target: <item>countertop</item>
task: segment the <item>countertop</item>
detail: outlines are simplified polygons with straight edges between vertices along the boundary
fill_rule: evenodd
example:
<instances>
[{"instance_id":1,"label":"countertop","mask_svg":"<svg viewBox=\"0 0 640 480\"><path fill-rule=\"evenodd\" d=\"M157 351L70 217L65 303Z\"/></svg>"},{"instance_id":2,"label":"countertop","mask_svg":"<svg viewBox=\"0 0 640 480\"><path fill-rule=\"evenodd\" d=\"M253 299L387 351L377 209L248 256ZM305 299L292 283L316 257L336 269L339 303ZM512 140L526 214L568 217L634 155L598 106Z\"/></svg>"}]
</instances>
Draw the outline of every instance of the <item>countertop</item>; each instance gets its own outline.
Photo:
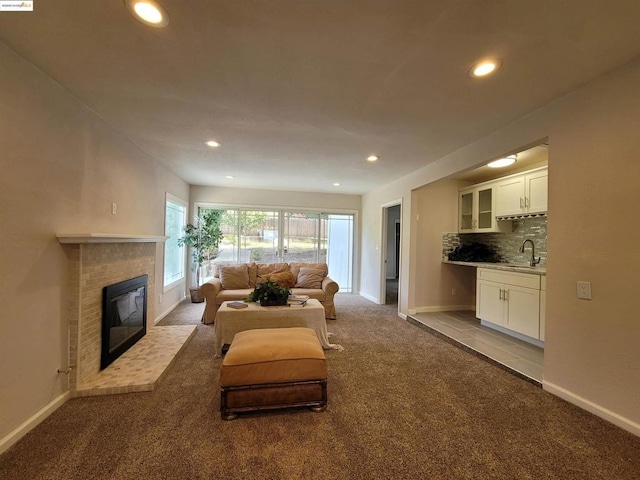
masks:
<instances>
[{"instance_id":1,"label":"countertop","mask_svg":"<svg viewBox=\"0 0 640 480\"><path fill-rule=\"evenodd\" d=\"M546 275L546 267L531 267L527 265L520 265L504 263L471 262L443 260L442 263L480 268L485 268L508 271L541 275Z\"/></svg>"}]
</instances>

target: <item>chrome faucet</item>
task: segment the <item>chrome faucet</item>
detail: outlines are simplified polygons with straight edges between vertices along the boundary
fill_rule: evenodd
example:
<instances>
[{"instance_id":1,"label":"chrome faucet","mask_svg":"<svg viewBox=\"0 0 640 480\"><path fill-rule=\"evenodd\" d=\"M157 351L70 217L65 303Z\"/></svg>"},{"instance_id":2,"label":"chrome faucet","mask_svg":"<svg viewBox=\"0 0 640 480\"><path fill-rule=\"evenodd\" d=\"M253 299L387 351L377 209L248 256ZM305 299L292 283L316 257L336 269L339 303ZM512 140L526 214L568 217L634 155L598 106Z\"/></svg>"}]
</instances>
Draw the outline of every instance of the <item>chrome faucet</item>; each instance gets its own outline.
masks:
<instances>
[{"instance_id":1,"label":"chrome faucet","mask_svg":"<svg viewBox=\"0 0 640 480\"><path fill-rule=\"evenodd\" d=\"M535 267L536 265L540 263L541 259L539 256L537 260L536 261L535 254L535 247L533 241L530 239L525 239L519 249L519 253L524 253L526 244L528 241L531 245L531 258L529 263L531 267Z\"/></svg>"}]
</instances>

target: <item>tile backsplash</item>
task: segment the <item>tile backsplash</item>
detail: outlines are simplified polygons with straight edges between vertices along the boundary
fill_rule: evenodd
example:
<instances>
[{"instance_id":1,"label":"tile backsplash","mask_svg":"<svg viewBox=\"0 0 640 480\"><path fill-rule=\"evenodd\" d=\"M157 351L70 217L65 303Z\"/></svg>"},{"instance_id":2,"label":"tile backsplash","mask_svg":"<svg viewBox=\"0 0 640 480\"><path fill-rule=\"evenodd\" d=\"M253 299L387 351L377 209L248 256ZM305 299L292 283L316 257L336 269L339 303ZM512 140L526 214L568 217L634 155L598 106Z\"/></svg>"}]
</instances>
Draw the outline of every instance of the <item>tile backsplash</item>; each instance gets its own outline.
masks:
<instances>
[{"instance_id":1,"label":"tile backsplash","mask_svg":"<svg viewBox=\"0 0 640 480\"><path fill-rule=\"evenodd\" d=\"M547 254L547 217L524 218L512 221L512 232L500 233L468 233L464 234L454 233L443 233L442 255L445 259L449 252L457 246L476 242L480 242L493 247L501 258L501 262L527 264L531 255L530 246L526 247L525 253L519 253L519 249L524 239L530 239L534 242L536 258L541 257L540 266L546 266Z\"/></svg>"}]
</instances>

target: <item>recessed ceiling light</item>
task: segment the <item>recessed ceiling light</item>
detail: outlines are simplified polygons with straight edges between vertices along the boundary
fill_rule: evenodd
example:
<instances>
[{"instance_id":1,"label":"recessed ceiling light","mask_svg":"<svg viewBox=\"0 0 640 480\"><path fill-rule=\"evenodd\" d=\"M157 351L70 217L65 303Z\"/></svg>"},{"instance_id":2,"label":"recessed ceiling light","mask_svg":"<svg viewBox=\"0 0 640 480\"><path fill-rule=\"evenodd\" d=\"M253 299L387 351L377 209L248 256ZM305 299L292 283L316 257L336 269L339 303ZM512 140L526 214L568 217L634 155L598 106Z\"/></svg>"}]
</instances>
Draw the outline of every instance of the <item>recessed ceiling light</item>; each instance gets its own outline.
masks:
<instances>
[{"instance_id":1,"label":"recessed ceiling light","mask_svg":"<svg viewBox=\"0 0 640 480\"><path fill-rule=\"evenodd\" d=\"M342 185L338 182L336 182L332 184L334 185L332 186L338 186Z\"/></svg>"},{"instance_id":2,"label":"recessed ceiling light","mask_svg":"<svg viewBox=\"0 0 640 480\"><path fill-rule=\"evenodd\" d=\"M228 175L224 178L230 179L234 179L235 177L231 175Z\"/></svg>"},{"instance_id":3,"label":"recessed ceiling light","mask_svg":"<svg viewBox=\"0 0 640 480\"><path fill-rule=\"evenodd\" d=\"M125 0L125 4L136 19L148 25L159 28L168 25L169 19L167 11L159 3L154 0Z\"/></svg>"},{"instance_id":4,"label":"recessed ceiling light","mask_svg":"<svg viewBox=\"0 0 640 480\"><path fill-rule=\"evenodd\" d=\"M509 166L515 163L517 159L517 155L511 155L500 159L498 159L487 164L488 167L493 168L500 168L504 167Z\"/></svg>"},{"instance_id":5,"label":"recessed ceiling light","mask_svg":"<svg viewBox=\"0 0 640 480\"><path fill-rule=\"evenodd\" d=\"M483 77L492 73L496 71L501 65L501 61L497 59L488 59L477 63L472 67L469 73L473 77Z\"/></svg>"},{"instance_id":6,"label":"recessed ceiling light","mask_svg":"<svg viewBox=\"0 0 640 480\"><path fill-rule=\"evenodd\" d=\"M210 141L206 141L205 144L210 147L215 148L219 147L221 144L218 142L214 140L208 140Z\"/></svg>"},{"instance_id":7,"label":"recessed ceiling light","mask_svg":"<svg viewBox=\"0 0 640 480\"><path fill-rule=\"evenodd\" d=\"M370 162L374 162L378 160L379 158L379 157L375 155L371 155L366 159Z\"/></svg>"}]
</instances>

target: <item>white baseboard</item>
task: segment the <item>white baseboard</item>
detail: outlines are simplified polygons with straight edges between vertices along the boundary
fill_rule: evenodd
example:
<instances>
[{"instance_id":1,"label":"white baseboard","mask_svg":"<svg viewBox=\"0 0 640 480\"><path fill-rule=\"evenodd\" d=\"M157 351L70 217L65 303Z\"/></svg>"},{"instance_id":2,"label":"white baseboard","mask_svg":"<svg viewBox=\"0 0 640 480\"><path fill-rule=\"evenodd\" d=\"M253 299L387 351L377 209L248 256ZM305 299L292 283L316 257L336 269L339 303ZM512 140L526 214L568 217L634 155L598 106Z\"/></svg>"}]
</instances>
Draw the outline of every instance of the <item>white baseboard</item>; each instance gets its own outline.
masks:
<instances>
[{"instance_id":1,"label":"white baseboard","mask_svg":"<svg viewBox=\"0 0 640 480\"><path fill-rule=\"evenodd\" d=\"M375 303L378 304L380 303L378 299L371 296L367 294L360 292L359 295L366 299Z\"/></svg>"},{"instance_id":2,"label":"white baseboard","mask_svg":"<svg viewBox=\"0 0 640 480\"><path fill-rule=\"evenodd\" d=\"M640 436L640 424L637 423L590 401L571 392L550 382L543 380L543 389L559 397L568 402L578 406L611 423L637 436Z\"/></svg>"},{"instance_id":3,"label":"white baseboard","mask_svg":"<svg viewBox=\"0 0 640 480\"><path fill-rule=\"evenodd\" d=\"M404 320L407 320L407 314L401 313L403 312L398 312L398 316Z\"/></svg>"},{"instance_id":4,"label":"white baseboard","mask_svg":"<svg viewBox=\"0 0 640 480\"><path fill-rule=\"evenodd\" d=\"M164 312L154 320L154 325L156 325L165 317L170 313L181 303L186 300L187 296L183 296L179 301L175 303L171 306Z\"/></svg>"},{"instance_id":5,"label":"white baseboard","mask_svg":"<svg viewBox=\"0 0 640 480\"><path fill-rule=\"evenodd\" d=\"M66 402L71 397L70 392L66 392L55 399L11 432L6 436L0 440L0 454L2 454L45 419Z\"/></svg>"},{"instance_id":6,"label":"white baseboard","mask_svg":"<svg viewBox=\"0 0 640 480\"><path fill-rule=\"evenodd\" d=\"M446 306L436 306L420 307L416 307L410 310L410 313L428 313L441 312L467 310L475 311L475 305L448 305Z\"/></svg>"}]
</instances>

